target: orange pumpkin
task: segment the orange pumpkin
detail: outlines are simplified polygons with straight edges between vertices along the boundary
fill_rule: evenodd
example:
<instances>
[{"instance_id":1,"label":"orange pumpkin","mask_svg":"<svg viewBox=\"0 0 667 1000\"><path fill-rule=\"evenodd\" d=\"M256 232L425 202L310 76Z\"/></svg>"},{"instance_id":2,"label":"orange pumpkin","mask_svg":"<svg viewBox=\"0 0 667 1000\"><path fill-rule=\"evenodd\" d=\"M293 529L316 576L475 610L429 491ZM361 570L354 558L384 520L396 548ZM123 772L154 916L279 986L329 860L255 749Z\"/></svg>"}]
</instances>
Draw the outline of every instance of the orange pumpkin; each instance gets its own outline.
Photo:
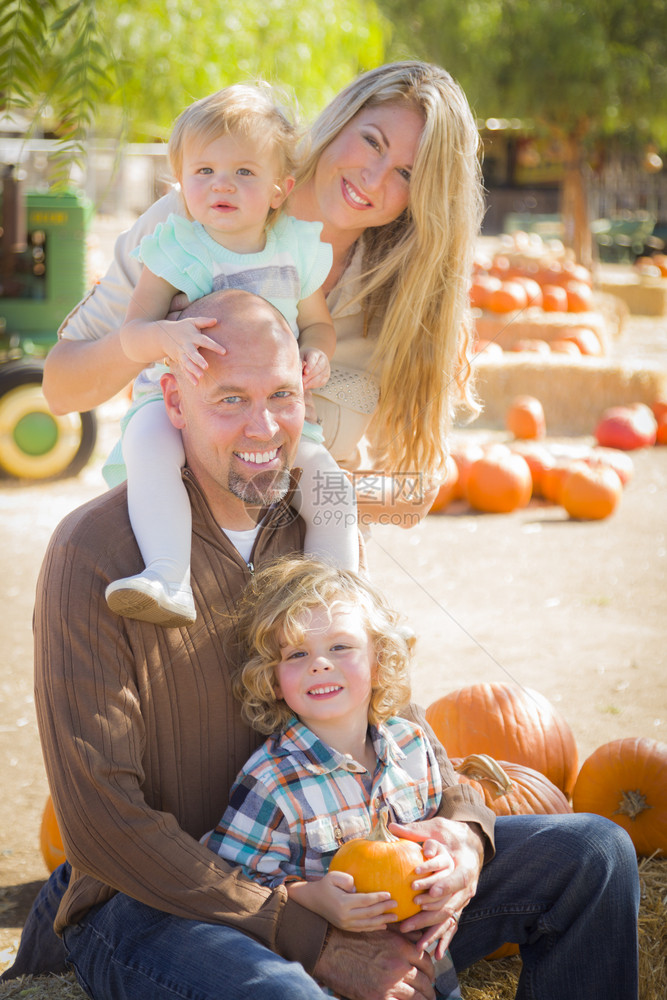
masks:
<instances>
[{"instance_id":1,"label":"orange pumpkin","mask_svg":"<svg viewBox=\"0 0 667 1000\"><path fill-rule=\"evenodd\" d=\"M605 816L629 832L638 855L667 854L667 744L648 738L625 738L610 742L596 749L583 764L574 788L573 803L575 812L592 812Z\"/></svg>"},{"instance_id":2,"label":"orange pumpkin","mask_svg":"<svg viewBox=\"0 0 667 1000\"><path fill-rule=\"evenodd\" d=\"M541 287L537 281L530 277L522 275L519 275L513 280L522 285L527 293L527 305L538 308L542 307L543 296Z\"/></svg>"},{"instance_id":3,"label":"orange pumpkin","mask_svg":"<svg viewBox=\"0 0 667 1000\"><path fill-rule=\"evenodd\" d=\"M578 344L573 341L562 338L557 338L549 342L549 346L552 353L566 354L573 356L581 356L582 352Z\"/></svg>"},{"instance_id":4,"label":"orange pumpkin","mask_svg":"<svg viewBox=\"0 0 667 1000\"><path fill-rule=\"evenodd\" d=\"M499 288L491 292L488 298L486 308L495 313L510 313L525 308L528 302L528 296L526 290L518 281L510 280L502 282Z\"/></svg>"},{"instance_id":5,"label":"orange pumpkin","mask_svg":"<svg viewBox=\"0 0 667 1000\"><path fill-rule=\"evenodd\" d=\"M530 440L543 438L546 433L546 425L543 407L539 399L528 395L515 397L506 413L506 427L517 439Z\"/></svg>"},{"instance_id":6,"label":"orange pumpkin","mask_svg":"<svg viewBox=\"0 0 667 1000\"><path fill-rule=\"evenodd\" d=\"M509 682L477 683L451 692L434 702L426 709L426 717L450 757L464 757L471 753L486 753L499 760L516 762L539 771L570 798L578 768L578 757L575 739L569 724L548 700L539 692Z\"/></svg>"},{"instance_id":7,"label":"orange pumpkin","mask_svg":"<svg viewBox=\"0 0 667 1000\"><path fill-rule=\"evenodd\" d=\"M498 816L536 814L559 814L572 812L572 808L563 792L539 771L521 764L505 761L498 761L486 754L470 754L463 761L452 760L460 782L473 785L483 797L487 806Z\"/></svg>"},{"instance_id":8,"label":"orange pumpkin","mask_svg":"<svg viewBox=\"0 0 667 1000\"><path fill-rule=\"evenodd\" d=\"M566 281L565 287L567 302L567 308L569 312L574 313L589 311L593 308L593 295L591 287L586 283L574 280Z\"/></svg>"},{"instance_id":9,"label":"orange pumpkin","mask_svg":"<svg viewBox=\"0 0 667 1000\"><path fill-rule=\"evenodd\" d=\"M430 509L429 513L437 513L442 512L457 495L458 482L459 476L458 467L452 455L448 455L446 461L446 472L444 480L441 484L433 504Z\"/></svg>"},{"instance_id":10,"label":"orange pumpkin","mask_svg":"<svg viewBox=\"0 0 667 1000\"><path fill-rule=\"evenodd\" d=\"M568 298L566 290L561 285L548 284L543 286L543 298L542 307L545 312L567 312Z\"/></svg>"},{"instance_id":11,"label":"orange pumpkin","mask_svg":"<svg viewBox=\"0 0 667 1000\"><path fill-rule=\"evenodd\" d=\"M456 463L458 471L458 477L454 499L467 498L467 485L470 469L473 463L484 456L484 450L479 444L469 444L462 446L453 446L451 454Z\"/></svg>"},{"instance_id":12,"label":"orange pumpkin","mask_svg":"<svg viewBox=\"0 0 667 1000\"><path fill-rule=\"evenodd\" d=\"M538 338L522 338L515 341L509 349L514 352L529 352L541 354L545 356L551 354L551 349L548 343L544 339Z\"/></svg>"},{"instance_id":13,"label":"orange pumpkin","mask_svg":"<svg viewBox=\"0 0 667 1000\"><path fill-rule=\"evenodd\" d=\"M656 439L655 441L656 445L667 445L667 414L663 414L658 417L656 423Z\"/></svg>"},{"instance_id":14,"label":"orange pumpkin","mask_svg":"<svg viewBox=\"0 0 667 1000\"><path fill-rule=\"evenodd\" d=\"M495 276L487 274L479 274L473 279L470 290L470 302L472 307L482 309L488 308L488 302L491 294L501 287L501 279Z\"/></svg>"},{"instance_id":15,"label":"orange pumpkin","mask_svg":"<svg viewBox=\"0 0 667 1000\"><path fill-rule=\"evenodd\" d=\"M559 504L564 480L569 473L570 462L566 460L557 460L550 466L544 469L541 478L541 489L542 495L545 499L554 504Z\"/></svg>"},{"instance_id":16,"label":"orange pumpkin","mask_svg":"<svg viewBox=\"0 0 667 1000\"><path fill-rule=\"evenodd\" d=\"M525 459L500 444L486 451L484 455L471 465L468 475L466 494L468 501L475 509L490 513L508 513L529 503L532 492L532 477Z\"/></svg>"},{"instance_id":17,"label":"orange pumpkin","mask_svg":"<svg viewBox=\"0 0 667 1000\"><path fill-rule=\"evenodd\" d=\"M415 868L425 860L419 843L396 837L388 831L384 812L381 812L378 824L368 838L361 838L348 841L341 846L331 861L330 870L346 872L353 877L356 891L364 893L383 891L389 892L398 905L395 912L400 922L420 910L420 906L415 903L412 882L416 879Z\"/></svg>"},{"instance_id":18,"label":"orange pumpkin","mask_svg":"<svg viewBox=\"0 0 667 1000\"><path fill-rule=\"evenodd\" d=\"M51 796L49 795L46 802L42 817L40 832L40 849L47 868L51 872L66 860L62 839L58 825Z\"/></svg>"},{"instance_id":19,"label":"orange pumpkin","mask_svg":"<svg viewBox=\"0 0 667 1000\"><path fill-rule=\"evenodd\" d=\"M610 516L616 509L620 500L623 487L618 475L611 467L602 465L592 466L585 462L573 462L563 480L558 501L572 518L584 520L599 520Z\"/></svg>"},{"instance_id":20,"label":"orange pumpkin","mask_svg":"<svg viewBox=\"0 0 667 1000\"><path fill-rule=\"evenodd\" d=\"M598 336L593 329L586 327L573 327L568 333L563 335L564 340L574 343L578 348L580 353L587 356L601 356L603 352L602 344Z\"/></svg>"},{"instance_id":21,"label":"orange pumpkin","mask_svg":"<svg viewBox=\"0 0 667 1000\"><path fill-rule=\"evenodd\" d=\"M594 466L603 465L611 468L616 472L624 487L630 481L634 474L634 464L632 458L625 452L618 449L599 446L591 449L589 453L584 459L589 465Z\"/></svg>"},{"instance_id":22,"label":"orange pumpkin","mask_svg":"<svg viewBox=\"0 0 667 1000\"><path fill-rule=\"evenodd\" d=\"M512 449L522 456L527 463L531 473L532 481L532 497L544 497L543 480L556 463L552 454L546 446L536 441L522 441L512 445Z\"/></svg>"}]
</instances>

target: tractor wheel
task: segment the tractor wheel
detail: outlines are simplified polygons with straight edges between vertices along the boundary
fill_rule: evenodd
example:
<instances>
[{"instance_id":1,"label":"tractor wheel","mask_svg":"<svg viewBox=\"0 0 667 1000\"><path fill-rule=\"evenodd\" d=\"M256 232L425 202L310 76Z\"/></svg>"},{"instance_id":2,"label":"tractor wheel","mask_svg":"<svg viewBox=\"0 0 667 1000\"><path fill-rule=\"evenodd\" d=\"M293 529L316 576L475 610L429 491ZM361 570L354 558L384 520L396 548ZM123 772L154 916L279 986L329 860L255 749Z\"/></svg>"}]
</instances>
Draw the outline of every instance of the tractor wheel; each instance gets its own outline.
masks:
<instances>
[{"instance_id":1,"label":"tractor wheel","mask_svg":"<svg viewBox=\"0 0 667 1000\"><path fill-rule=\"evenodd\" d=\"M85 465L91 456L96 442L97 426L94 412L74 413L63 416L53 416L42 393L43 366L36 362L11 362L0 367L0 472L19 479L42 480L76 475Z\"/></svg>"}]
</instances>

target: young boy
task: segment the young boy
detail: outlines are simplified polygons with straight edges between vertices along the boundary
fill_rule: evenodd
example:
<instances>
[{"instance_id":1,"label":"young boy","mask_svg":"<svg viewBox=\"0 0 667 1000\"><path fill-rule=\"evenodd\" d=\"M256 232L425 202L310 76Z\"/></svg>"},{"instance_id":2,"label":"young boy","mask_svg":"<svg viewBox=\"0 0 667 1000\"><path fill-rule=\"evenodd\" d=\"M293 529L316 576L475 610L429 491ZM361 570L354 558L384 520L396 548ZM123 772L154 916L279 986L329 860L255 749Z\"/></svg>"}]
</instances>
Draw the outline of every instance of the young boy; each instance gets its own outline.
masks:
<instances>
[{"instance_id":1,"label":"young boy","mask_svg":"<svg viewBox=\"0 0 667 1000\"><path fill-rule=\"evenodd\" d=\"M233 864L241 865L247 876L271 887L285 883L289 896L345 931L383 930L395 920L390 892L356 893L352 876L328 870L331 859L342 842L368 835L383 812L395 823L409 823L435 815L442 794L439 770L428 740L418 727L394 715L410 698L409 668L415 639L372 586L357 574L336 569L312 558L288 557L257 573L239 607L238 635L244 664L233 682L245 717L258 731L271 735L242 769L232 789L229 807L207 842L209 847ZM460 997L453 965L440 938L450 914L430 889L451 871L451 858L443 851L416 869L415 900L434 917L422 940L439 962L437 986L439 997Z\"/></svg>"}]
</instances>

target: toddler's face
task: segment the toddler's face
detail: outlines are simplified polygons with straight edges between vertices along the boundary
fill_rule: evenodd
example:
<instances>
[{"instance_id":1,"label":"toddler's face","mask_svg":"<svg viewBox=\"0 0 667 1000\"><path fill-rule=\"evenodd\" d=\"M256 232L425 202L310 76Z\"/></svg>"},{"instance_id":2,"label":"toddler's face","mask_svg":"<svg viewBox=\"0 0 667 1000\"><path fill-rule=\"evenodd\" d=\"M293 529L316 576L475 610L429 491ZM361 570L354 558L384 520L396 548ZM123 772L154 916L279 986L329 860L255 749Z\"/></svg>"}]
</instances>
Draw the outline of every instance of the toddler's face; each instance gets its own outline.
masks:
<instances>
[{"instance_id":1,"label":"toddler's face","mask_svg":"<svg viewBox=\"0 0 667 1000\"><path fill-rule=\"evenodd\" d=\"M263 249L265 241L265 224L270 209L279 207L291 189L292 178L280 179L278 156L269 145L240 136L227 134L208 142L191 141L186 143L183 155L181 186L184 199L191 217L205 226L210 236L226 248L238 253L254 253Z\"/></svg>"},{"instance_id":2,"label":"toddler's face","mask_svg":"<svg viewBox=\"0 0 667 1000\"><path fill-rule=\"evenodd\" d=\"M275 688L276 696L283 699L302 722L317 732L318 723L333 723L353 718L366 721L377 664L373 642L369 636L361 610L348 604L336 603L331 608L315 607L305 612L299 623L303 629L303 637L301 642L289 642L283 633L281 637L281 661L275 668L276 681Z\"/></svg>"}]
</instances>

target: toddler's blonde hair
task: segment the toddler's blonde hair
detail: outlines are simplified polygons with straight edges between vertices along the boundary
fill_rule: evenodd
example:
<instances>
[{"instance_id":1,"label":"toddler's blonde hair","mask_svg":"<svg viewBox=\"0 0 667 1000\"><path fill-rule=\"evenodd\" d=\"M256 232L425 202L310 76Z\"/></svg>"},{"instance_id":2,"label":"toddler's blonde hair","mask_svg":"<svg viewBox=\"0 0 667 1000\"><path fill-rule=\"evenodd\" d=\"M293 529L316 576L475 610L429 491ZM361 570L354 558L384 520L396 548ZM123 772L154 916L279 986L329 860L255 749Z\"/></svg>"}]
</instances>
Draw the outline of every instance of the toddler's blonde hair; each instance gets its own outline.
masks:
<instances>
[{"instance_id":1,"label":"toddler's blonde hair","mask_svg":"<svg viewBox=\"0 0 667 1000\"><path fill-rule=\"evenodd\" d=\"M416 637L377 590L360 574L336 568L311 557L294 555L281 558L257 573L244 591L238 609L238 619L235 630L239 646L238 662L243 663L233 677L233 692L241 703L243 717L259 732L269 734L283 727L293 714L285 702L276 698L274 687L276 681L275 668L281 661L281 639L295 645L304 639L303 613L316 608L329 612L334 603L359 608L368 634L373 644L377 663L369 709L369 722L377 724L398 713L410 700L410 669Z\"/></svg>"}]
</instances>

